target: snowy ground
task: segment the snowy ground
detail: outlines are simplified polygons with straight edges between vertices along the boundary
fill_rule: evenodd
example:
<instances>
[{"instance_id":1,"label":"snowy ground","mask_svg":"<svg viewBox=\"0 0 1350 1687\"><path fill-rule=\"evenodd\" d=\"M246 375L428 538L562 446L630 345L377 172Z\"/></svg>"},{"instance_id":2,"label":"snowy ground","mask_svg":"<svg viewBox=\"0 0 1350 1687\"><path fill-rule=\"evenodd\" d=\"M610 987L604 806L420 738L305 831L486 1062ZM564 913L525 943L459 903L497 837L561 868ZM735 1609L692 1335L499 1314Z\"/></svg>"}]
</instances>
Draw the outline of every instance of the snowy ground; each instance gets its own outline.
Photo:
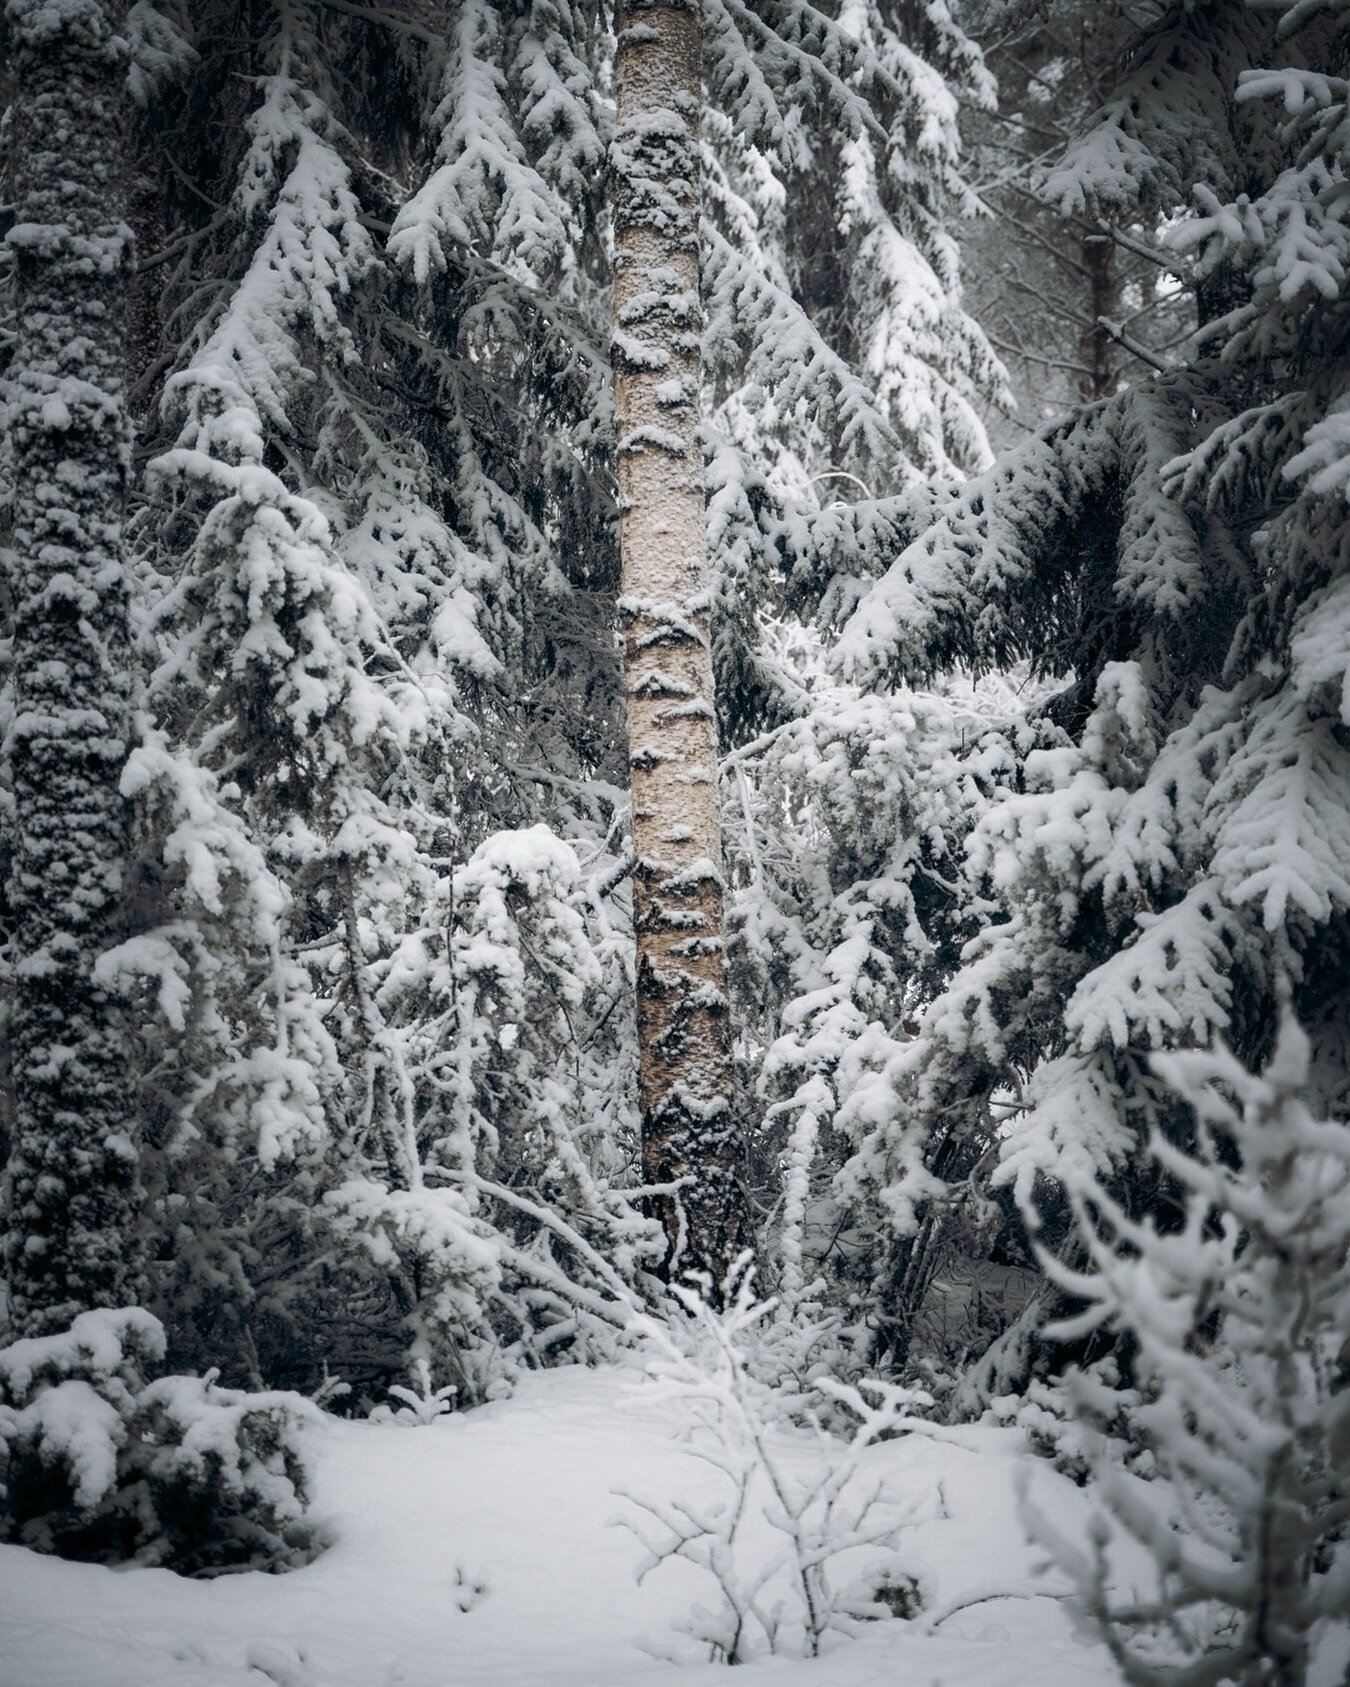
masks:
<instances>
[{"instance_id":1,"label":"snowy ground","mask_svg":"<svg viewBox=\"0 0 1350 1687\"><path fill-rule=\"evenodd\" d=\"M511 1399L420 1428L330 1420L319 1434L317 1506L335 1533L334 1545L307 1568L279 1577L250 1574L196 1582L149 1570L115 1571L43 1558L17 1547L0 1547L0 1684L7 1687L469 1687L690 1687L727 1679L716 1664L660 1660L652 1652L694 1651L672 1625L711 1590L693 1565L665 1564L637 1586L641 1547L613 1518L631 1510L614 1490L690 1496L708 1490L711 1473L681 1442L682 1403L656 1397L630 1371L560 1370L527 1380ZM748 1665L732 1680L792 1687L1098 1687L1117 1678L1104 1652L1076 1631L1067 1608L1052 1597L997 1599L958 1612L926 1632L945 1606L980 1590L1062 1586L1052 1575L1037 1584L1017 1518L1014 1472L1030 1467L1037 1494L1070 1529L1082 1518L1083 1495L1045 1465L1027 1461L1014 1430L960 1430L961 1447L917 1435L869 1450L868 1476L884 1475L889 1500L915 1519L899 1538L903 1558L921 1570L931 1588L928 1611L916 1620L877 1621L812 1662L766 1658ZM809 1453L784 1441L786 1457Z\"/></svg>"}]
</instances>

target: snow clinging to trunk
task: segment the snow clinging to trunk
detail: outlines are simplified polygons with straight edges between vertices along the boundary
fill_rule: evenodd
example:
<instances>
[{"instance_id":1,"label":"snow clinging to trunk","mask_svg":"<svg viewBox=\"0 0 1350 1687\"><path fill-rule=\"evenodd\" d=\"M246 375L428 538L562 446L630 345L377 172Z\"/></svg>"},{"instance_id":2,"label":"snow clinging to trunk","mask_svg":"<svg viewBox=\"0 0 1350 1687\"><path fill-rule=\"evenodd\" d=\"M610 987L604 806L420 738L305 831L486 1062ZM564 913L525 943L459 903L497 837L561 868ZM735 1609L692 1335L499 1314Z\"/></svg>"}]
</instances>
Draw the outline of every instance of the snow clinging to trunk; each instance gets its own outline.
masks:
<instances>
[{"instance_id":1,"label":"snow clinging to trunk","mask_svg":"<svg viewBox=\"0 0 1350 1687\"><path fill-rule=\"evenodd\" d=\"M668 1237L667 1270L709 1272L717 1285L742 1245L745 1233L725 973L722 858L716 803L717 743L709 633L710 594L699 422L700 363L699 214L700 15L696 4L623 2L618 16L614 326L624 661L634 840L639 1070L644 1170L648 1183L682 1185L655 1203Z\"/></svg>"}]
</instances>

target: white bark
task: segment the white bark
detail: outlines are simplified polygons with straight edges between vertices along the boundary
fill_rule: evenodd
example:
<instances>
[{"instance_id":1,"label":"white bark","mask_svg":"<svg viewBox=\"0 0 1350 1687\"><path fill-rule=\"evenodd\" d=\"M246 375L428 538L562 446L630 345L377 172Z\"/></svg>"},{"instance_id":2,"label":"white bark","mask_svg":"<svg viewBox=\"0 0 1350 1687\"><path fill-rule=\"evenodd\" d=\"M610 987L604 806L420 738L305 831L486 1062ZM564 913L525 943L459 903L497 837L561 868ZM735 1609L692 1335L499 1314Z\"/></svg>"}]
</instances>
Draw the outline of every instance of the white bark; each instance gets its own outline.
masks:
<instances>
[{"instance_id":1,"label":"white bark","mask_svg":"<svg viewBox=\"0 0 1350 1687\"><path fill-rule=\"evenodd\" d=\"M710 596L699 432L700 346L698 147L701 33L697 0L620 0L618 19L614 329L624 664L634 841L639 1075L645 1176L652 1184L684 1180L677 1194L655 1202L668 1238L668 1272L708 1271L717 1287L746 1238L726 988L721 845L716 801L717 745L709 632Z\"/></svg>"}]
</instances>

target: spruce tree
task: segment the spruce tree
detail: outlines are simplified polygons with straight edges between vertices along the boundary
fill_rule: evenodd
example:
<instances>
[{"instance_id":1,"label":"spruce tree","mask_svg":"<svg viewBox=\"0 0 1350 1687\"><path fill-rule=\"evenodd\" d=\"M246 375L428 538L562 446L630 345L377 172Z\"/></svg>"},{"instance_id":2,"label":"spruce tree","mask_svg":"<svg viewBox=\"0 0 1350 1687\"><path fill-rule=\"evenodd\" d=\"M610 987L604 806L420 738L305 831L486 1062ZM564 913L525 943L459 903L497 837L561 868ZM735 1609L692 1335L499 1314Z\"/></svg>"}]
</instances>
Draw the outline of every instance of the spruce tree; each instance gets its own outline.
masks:
<instances>
[{"instance_id":1,"label":"spruce tree","mask_svg":"<svg viewBox=\"0 0 1350 1687\"><path fill-rule=\"evenodd\" d=\"M954 484L989 461L979 410L995 401L1001 382L989 345L964 308L952 229L974 205L963 178L958 100L984 108L993 92L979 53L941 5L844 7L836 24L796 7L774 12L780 39L762 49L763 83L742 74L758 16L741 7L709 8L710 82L744 146L737 148L714 117L707 268L713 439L709 527L719 583L715 637L725 756L722 796L731 867L731 954L742 1073L753 1099L751 1184L763 1215L782 1214L785 1284L799 1272L804 1288L823 1273L854 1304L886 1214L841 1174L851 1152L845 1109L907 1038L906 1024L949 969L969 918L951 892L964 833L1010 757L991 740L960 769L958 750L1018 714L1001 686L871 699L827 672L827 647L871 577L919 531ZM830 120L813 119L807 146L800 103L807 86ZM798 1193L780 1205L786 1175Z\"/></svg>"},{"instance_id":2,"label":"spruce tree","mask_svg":"<svg viewBox=\"0 0 1350 1687\"><path fill-rule=\"evenodd\" d=\"M1153 1132L1184 1142L1188 1120L1151 1066L1152 1053L1227 1038L1243 1061L1258 1065L1272 1043L1281 1002L1293 1001L1330 1088L1314 1102L1334 1111L1344 1070L1341 993L1350 893L1343 867L1350 772L1344 733L1344 525L1338 503L1347 363L1344 330L1344 104L1336 26L1318 9L1293 7L1281 17L1220 4L1174 8L1133 40L1120 82L1046 182L1062 206L1098 217L1138 212L1178 221L1170 236L1180 262L1193 262L1201 325L1187 362L1056 422L960 491L860 602L835 652L839 668L864 684L901 672L911 684L958 664L979 673L1025 661L1046 688L1026 721L1006 790L978 817L966 846L961 895L978 920L950 981L920 1019L919 1034L851 1103L860 1141L853 1168L897 1217L897 1249L879 1274L898 1307L920 1304L939 1252L925 1242L934 1224L980 1248L991 1179L1037 1197L1049 1233L1063 1224L1062 1188L1101 1182L1132 1217L1171 1196L1141 1150ZM988 1383L1006 1391L1026 1364L1027 1344L1016 1334L986 1365Z\"/></svg>"}]
</instances>

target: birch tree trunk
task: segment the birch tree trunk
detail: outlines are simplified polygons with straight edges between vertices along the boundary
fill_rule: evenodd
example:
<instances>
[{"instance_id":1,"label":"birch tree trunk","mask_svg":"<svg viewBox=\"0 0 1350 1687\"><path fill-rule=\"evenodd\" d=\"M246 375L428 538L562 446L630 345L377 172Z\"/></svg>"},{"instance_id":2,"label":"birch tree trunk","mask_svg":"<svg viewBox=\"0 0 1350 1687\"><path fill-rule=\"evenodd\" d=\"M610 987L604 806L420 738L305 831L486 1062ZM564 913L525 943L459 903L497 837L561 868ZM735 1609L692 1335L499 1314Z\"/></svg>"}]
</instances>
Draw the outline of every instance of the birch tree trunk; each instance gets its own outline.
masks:
<instances>
[{"instance_id":1,"label":"birch tree trunk","mask_svg":"<svg viewBox=\"0 0 1350 1687\"><path fill-rule=\"evenodd\" d=\"M710 599L700 441L699 142L701 27L697 0L618 0L614 322L613 344L620 505L621 599L635 870L639 1076L644 1172L649 1184L686 1180L677 1192L653 1202L667 1235L666 1273L709 1272L714 1295L747 1237L726 986L721 842L717 808L717 747L709 632Z\"/></svg>"},{"instance_id":2,"label":"birch tree trunk","mask_svg":"<svg viewBox=\"0 0 1350 1687\"><path fill-rule=\"evenodd\" d=\"M118 1002L96 976L96 960L117 938L128 838L119 784L128 742L128 624L122 525L129 457L124 391L125 294L132 242L124 220L122 113L126 70L119 8L92 0L9 0L17 94L17 222L7 238L16 258L18 312L10 420L15 463L14 578L16 714L9 746L15 815L11 883L15 964L10 1054L15 1108L8 1251L11 1325L18 1335L62 1329L82 1310L137 1301L139 1179L125 1041Z\"/></svg>"}]
</instances>

